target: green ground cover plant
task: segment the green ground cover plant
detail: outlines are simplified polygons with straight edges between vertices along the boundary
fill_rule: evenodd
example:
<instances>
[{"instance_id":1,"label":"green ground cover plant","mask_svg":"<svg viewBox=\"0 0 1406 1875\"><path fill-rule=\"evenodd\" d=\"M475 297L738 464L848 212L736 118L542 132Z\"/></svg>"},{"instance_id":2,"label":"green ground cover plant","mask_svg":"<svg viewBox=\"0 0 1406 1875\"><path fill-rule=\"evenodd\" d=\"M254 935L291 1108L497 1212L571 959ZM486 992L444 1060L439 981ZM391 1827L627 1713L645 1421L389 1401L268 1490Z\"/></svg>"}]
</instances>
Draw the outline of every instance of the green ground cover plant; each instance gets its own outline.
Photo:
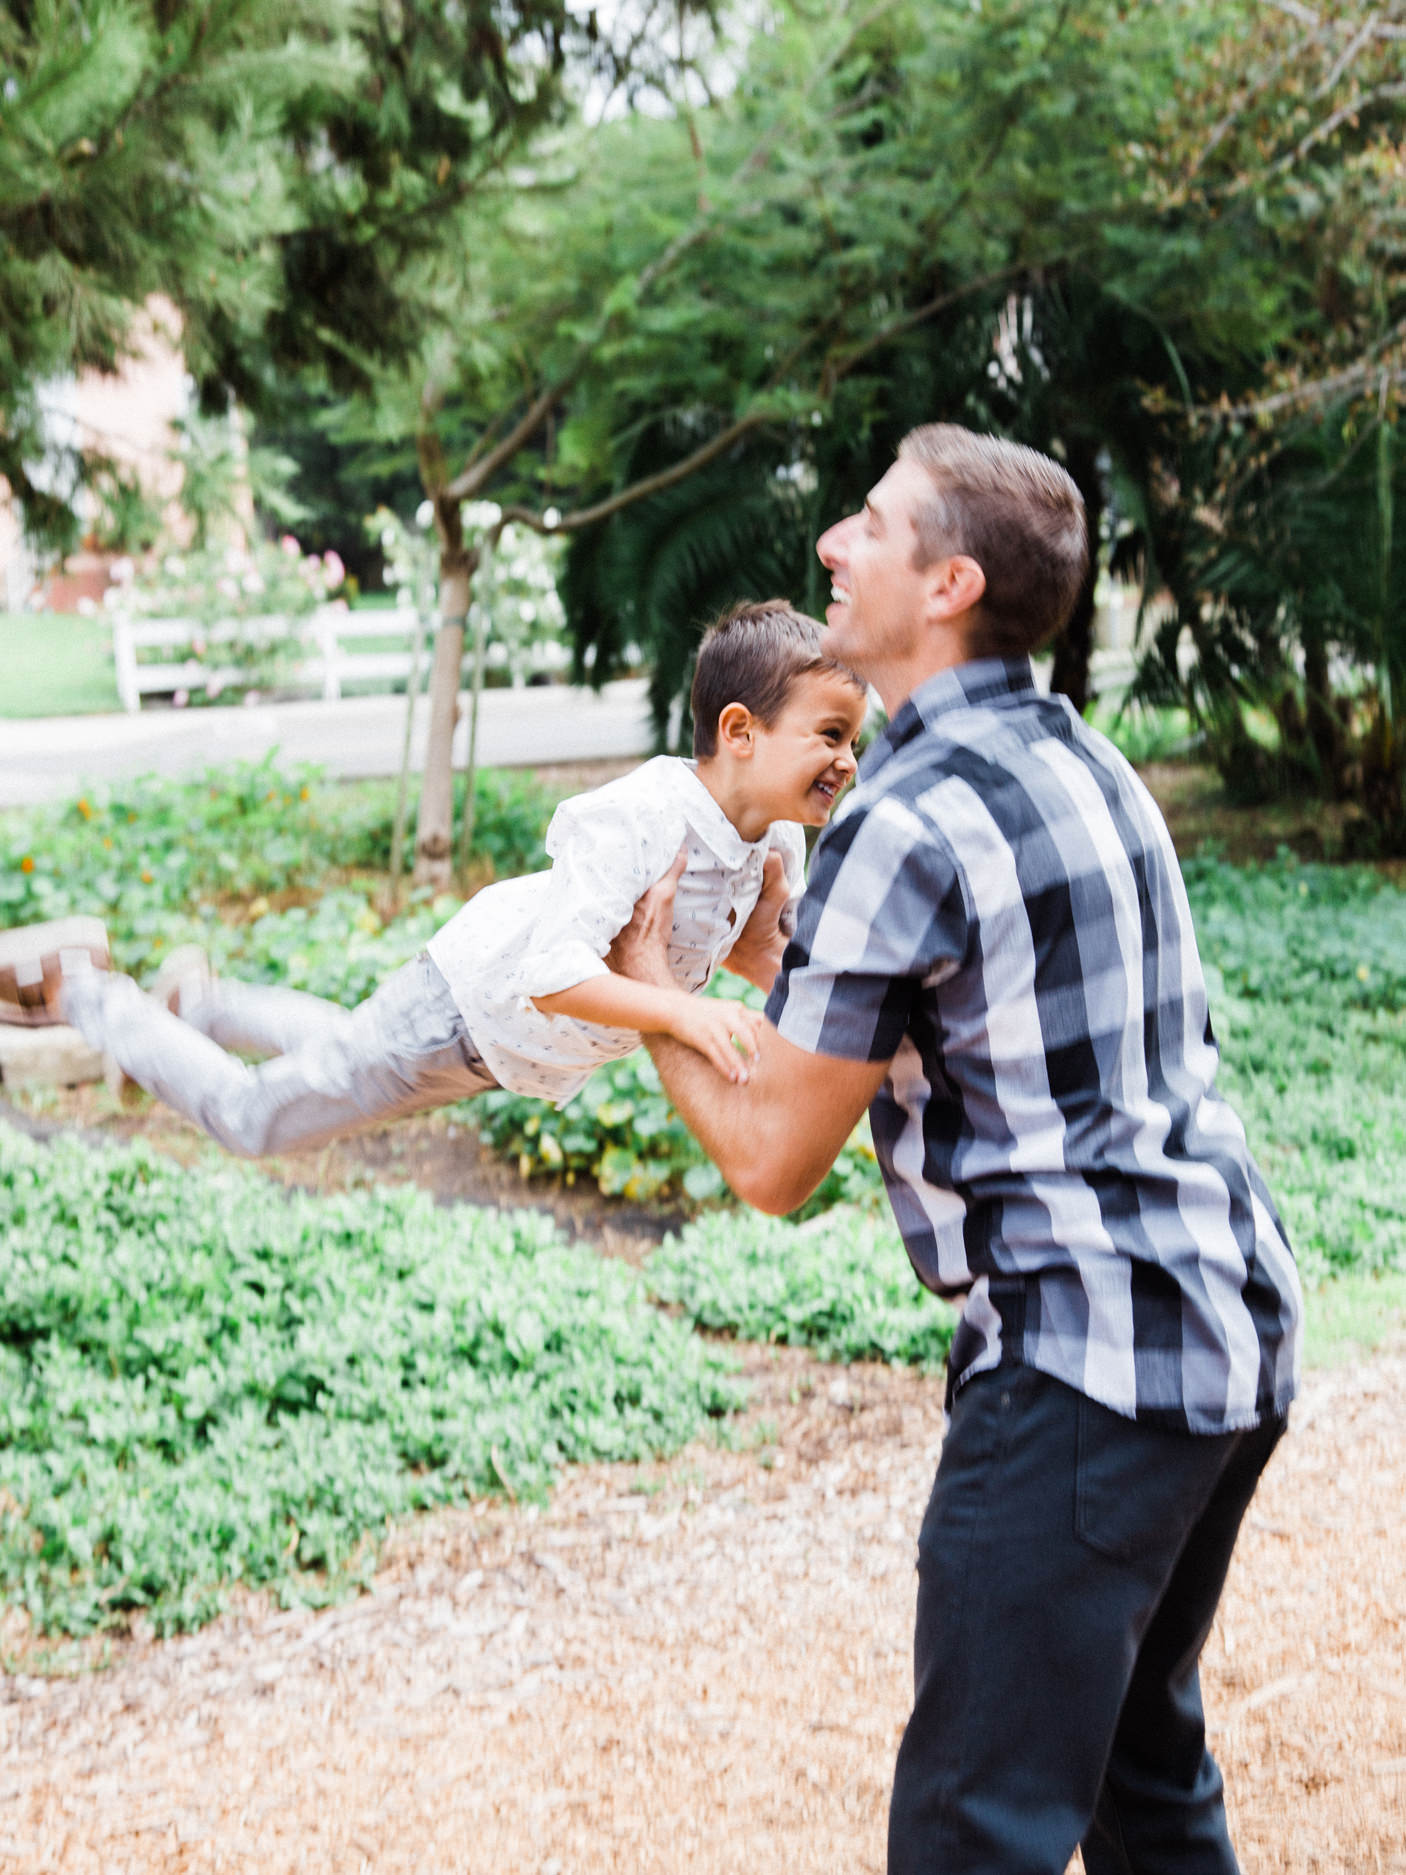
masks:
<instances>
[{"instance_id":1,"label":"green ground cover plant","mask_svg":"<svg viewBox=\"0 0 1406 1875\"><path fill-rule=\"evenodd\" d=\"M937 1370L945 1360L956 1318L954 1310L918 1285L890 1214L844 1205L800 1224L746 1213L715 1212L694 1221L664 1243L646 1264L649 1288L662 1301L679 1305L692 1324L756 1340L807 1347L828 1361L875 1360Z\"/></svg>"},{"instance_id":2,"label":"green ground cover plant","mask_svg":"<svg viewBox=\"0 0 1406 1875\"><path fill-rule=\"evenodd\" d=\"M1347 1271L1382 1272L1403 1267L1406 1242L1406 895L1369 866L1304 865L1284 854L1269 867L1234 867L1210 855L1187 863L1184 872L1211 980L1212 1018L1224 1056L1222 1086L1235 1103L1283 1213L1307 1286Z\"/></svg>"},{"instance_id":3,"label":"green ground cover plant","mask_svg":"<svg viewBox=\"0 0 1406 1875\"><path fill-rule=\"evenodd\" d=\"M45 1631L84 1634L144 1609L159 1633L195 1626L218 1608L231 1581L271 1589L286 1601L332 1596L367 1570L389 1521L419 1507L490 1492L538 1494L563 1463L644 1457L674 1451L738 1402L728 1359L649 1304L634 1272L569 1245L540 1214L441 1209L412 1188L322 1198L289 1194L243 1167L189 1172L143 1148L97 1148L70 1137L41 1145L0 1124L0 1591Z\"/></svg>"}]
</instances>

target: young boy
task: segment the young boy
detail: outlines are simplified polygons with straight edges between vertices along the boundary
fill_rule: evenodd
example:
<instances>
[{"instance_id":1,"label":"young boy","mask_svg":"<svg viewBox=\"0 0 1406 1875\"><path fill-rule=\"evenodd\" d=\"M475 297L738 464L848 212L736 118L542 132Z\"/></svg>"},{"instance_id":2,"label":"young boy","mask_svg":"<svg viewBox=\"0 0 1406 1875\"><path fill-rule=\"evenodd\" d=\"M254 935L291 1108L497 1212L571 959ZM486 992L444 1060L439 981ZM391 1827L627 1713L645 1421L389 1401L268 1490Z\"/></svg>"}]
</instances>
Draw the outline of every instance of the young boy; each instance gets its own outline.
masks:
<instances>
[{"instance_id":1,"label":"young boy","mask_svg":"<svg viewBox=\"0 0 1406 1875\"><path fill-rule=\"evenodd\" d=\"M784 928L803 884L804 825L822 826L852 773L867 693L858 677L820 651L820 626L781 601L737 607L711 628L700 647L692 693L695 760L658 756L629 775L559 806L547 834L551 870L486 887L434 936L427 948L352 1012L305 993L214 979L201 953L188 947L167 961L150 996L127 977L91 967L87 951L67 961L59 994L64 1015L126 1075L189 1117L225 1147L248 1157L311 1146L368 1124L461 1099L495 1085L562 1103L603 1063L631 1053L644 1033L666 1033L696 1050L732 1080L745 1079L759 1017L741 1004L697 996L737 946L735 965L767 989L780 957L742 937L761 900L757 929ZM639 984L610 971L603 958L643 892L669 870L684 852L669 953L670 987ZM228 1049L275 1056L251 1068Z\"/></svg>"}]
</instances>

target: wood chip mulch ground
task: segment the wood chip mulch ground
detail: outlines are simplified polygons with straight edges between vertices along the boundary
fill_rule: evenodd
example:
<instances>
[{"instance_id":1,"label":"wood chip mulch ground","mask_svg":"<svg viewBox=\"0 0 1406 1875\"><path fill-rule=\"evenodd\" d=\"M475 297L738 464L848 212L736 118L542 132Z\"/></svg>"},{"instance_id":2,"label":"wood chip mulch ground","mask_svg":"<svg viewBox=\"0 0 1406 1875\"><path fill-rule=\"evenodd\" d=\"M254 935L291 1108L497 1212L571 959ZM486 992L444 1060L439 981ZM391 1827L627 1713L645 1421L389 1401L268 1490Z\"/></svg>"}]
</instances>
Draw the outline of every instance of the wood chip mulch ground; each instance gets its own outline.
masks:
<instances>
[{"instance_id":1,"label":"wood chip mulch ground","mask_svg":"<svg viewBox=\"0 0 1406 1875\"><path fill-rule=\"evenodd\" d=\"M485 1504L419 1521L394 1540L372 1594L324 1613L245 1608L191 1638L124 1641L106 1669L63 1680L16 1674L0 1684L0 1871L219 1871L508 1875L829 1875L882 1869L887 1782L908 1699L914 1538L940 1442L940 1381L874 1368L839 1371L787 1352L751 1352L758 1397L736 1451L701 1445L658 1467L582 1469L564 1478L548 1508ZM1406 1348L1395 1347L1352 1366L1309 1376L1293 1427L1252 1509L1206 1666L1208 1707L1245 1875L1406 1871L1406 1601L1401 1537L1406 1489Z\"/></svg>"}]
</instances>

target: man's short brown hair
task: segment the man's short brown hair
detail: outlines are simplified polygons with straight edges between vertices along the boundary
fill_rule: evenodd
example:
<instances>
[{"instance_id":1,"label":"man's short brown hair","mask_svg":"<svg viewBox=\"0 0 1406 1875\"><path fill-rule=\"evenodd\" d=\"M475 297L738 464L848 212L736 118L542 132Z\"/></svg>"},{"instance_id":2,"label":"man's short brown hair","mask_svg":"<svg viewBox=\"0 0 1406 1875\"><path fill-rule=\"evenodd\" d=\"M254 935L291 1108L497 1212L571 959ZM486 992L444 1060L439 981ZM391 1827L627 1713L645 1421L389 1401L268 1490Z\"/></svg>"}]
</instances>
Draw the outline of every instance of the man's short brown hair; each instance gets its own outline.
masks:
<instances>
[{"instance_id":1,"label":"man's short brown hair","mask_svg":"<svg viewBox=\"0 0 1406 1875\"><path fill-rule=\"evenodd\" d=\"M769 726L784 707L798 679L812 673L835 673L865 695L865 684L848 667L825 655L821 647L822 625L781 599L736 604L706 631L698 651L690 698L694 757L703 761L716 755L718 718L729 703L740 703Z\"/></svg>"},{"instance_id":2,"label":"man's short brown hair","mask_svg":"<svg viewBox=\"0 0 1406 1875\"><path fill-rule=\"evenodd\" d=\"M1062 628L1070 616L1087 571L1089 549L1083 500L1073 479L1058 463L1030 447L949 424L927 424L907 433L897 454L926 470L933 492L915 514L921 566L957 552L972 557L981 567L986 584L967 649L971 656L1023 656L1038 648Z\"/></svg>"}]
</instances>

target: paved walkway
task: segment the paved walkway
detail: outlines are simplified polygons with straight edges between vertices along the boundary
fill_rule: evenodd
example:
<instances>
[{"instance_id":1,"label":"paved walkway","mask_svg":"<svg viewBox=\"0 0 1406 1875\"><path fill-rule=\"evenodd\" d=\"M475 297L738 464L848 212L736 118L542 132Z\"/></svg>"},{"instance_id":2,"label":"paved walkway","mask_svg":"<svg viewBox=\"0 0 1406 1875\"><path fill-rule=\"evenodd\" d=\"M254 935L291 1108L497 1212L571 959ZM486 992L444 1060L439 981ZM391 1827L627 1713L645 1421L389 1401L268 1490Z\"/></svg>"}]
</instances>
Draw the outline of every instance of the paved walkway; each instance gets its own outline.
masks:
<instances>
[{"instance_id":1,"label":"paved walkway","mask_svg":"<svg viewBox=\"0 0 1406 1875\"><path fill-rule=\"evenodd\" d=\"M255 706L58 718L0 719L0 807L27 805L71 794L82 785L147 773L176 776L239 760L259 760L276 748L287 762L311 761L339 779L397 774L404 741L406 704L403 695L328 701L301 701ZM532 766L548 763L625 759L648 754L654 746L644 679L608 683L600 692L560 685L485 692L481 701L477 757L484 766ZM412 765L423 766L429 701L418 701L412 739ZM467 701L464 697L455 746L457 763L466 755Z\"/></svg>"}]
</instances>

